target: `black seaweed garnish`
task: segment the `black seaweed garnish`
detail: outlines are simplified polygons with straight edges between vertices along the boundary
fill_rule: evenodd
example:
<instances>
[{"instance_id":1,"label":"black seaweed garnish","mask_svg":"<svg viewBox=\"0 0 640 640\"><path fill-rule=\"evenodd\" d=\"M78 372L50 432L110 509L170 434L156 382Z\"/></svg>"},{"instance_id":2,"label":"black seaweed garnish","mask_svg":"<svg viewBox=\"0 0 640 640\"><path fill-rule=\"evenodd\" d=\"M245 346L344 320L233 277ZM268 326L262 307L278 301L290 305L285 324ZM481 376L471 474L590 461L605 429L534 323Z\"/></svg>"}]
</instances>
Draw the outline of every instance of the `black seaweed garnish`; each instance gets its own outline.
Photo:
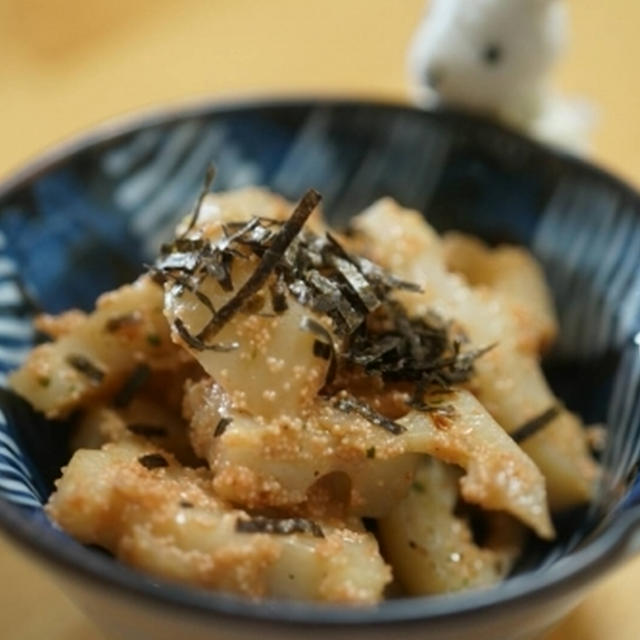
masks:
<instances>
[{"instance_id":1,"label":"black seaweed garnish","mask_svg":"<svg viewBox=\"0 0 640 640\"><path fill-rule=\"evenodd\" d=\"M375 283L376 287L380 287L384 290L405 290L420 293L422 290L420 285L397 278L366 258L359 256L353 256L352 260L369 281Z\"/></svg>"},{"instance_id":2,"label":"black seaweed garnish","mask_svg":"<svg viewBox=\"0 0 640 640\"><path fill-rule=\"evenodd\" d=\"M266 282L285 252L296 237L311 214L319 203L321 198L320 194L313 190L309 190L303 197L290 217L275 235L263 255L256 269L243 285L228 302L215 313L210 321L197 337L202 341L210 339L236 314L253 295L259 291Z\"/></svg>"},{"instance_id":3,"label":"black seaweed garnish","mask_svg":"<svg viewBox=\"0 0 640 640\"><path fill-rule=\"evenodd\" d=\"M139 423L128 424L126 427L128 431L135 435L151 438L156 438L165 437L169 434L165 427L158 425Z\"/></svg>"},{"instance_id":4,"label":"black seaweed garnish","mask_svg":"<svg viewBox=\"0 0 640 640\"><path fill-rule=\"evenodd\" d=\"M151 371L147 364L139 364L125 381L122 386L115 395L113 401L114 406L119 407L126 407L141 388L150 379Z\"/></svg>"},{"instance_id":5,"label":"black seaweed garnish","mask_svg":"<svg viewBox=\"0 0 640 640\"><path fill-rule=\"evenodd\" d=\"M406 431L405 427L386 417L367 404L356 399L356 398L343 395L335 399L334 406L338 409L346 413L356 413L370 422L385 429L394 435L398 435Z\"/></svg>"},{"instance_id":6,"label":"black seaweed garnish","mask_svg":"<svg viewBox=\"0 0 640 640\"><path fill-rule=\"evenodd\" d=\"M350 335L364 322L366 315L353 306L338 284L331 279L322 275L317 270L310 270L308 274L308 284L312 285L313 297L312 308L317 312L329 315L334 322L337 331L344 335Z\"/></svg>"},{"instance_id":7,"label":"black seaweed garnish","mask_svg":"<svg viewBox=\"0 0 640 640\"><path fill-rule=\"evenodd\" d=\"M213 313L215 313L215 309L211 301L199 288L199 283L180 273L173 272L169 269L161 269L154 267L151 271L155 280L163 284L169 281L174 283L173 292L176 297L180 297L185 289L194 294L203 305Z\"/></svg>"},{"instance_id":8,"label":"black seaweed garnish","mask_svg":"<svg viewBox=\"0 0 640 640\"><path fill-rule=\"evenodd\" d=\"M331 334L322 324L310 317L303 317L301 324L301 329L310 331L323 340L314 340L313 349L314 356L315 355L329 361L329 365L325 377L325 387L333 382L337 371L337 360L335 348Z\"/></svg>"},{"instance_id":9,"label":"black seaweed garnish","mask_svg":"<svg viewBox=\"0 0 640 640\"><path fill-rule=\"evenodd\" d=\"M197 336L192 335L179 317L174 320L174 326L179 335L186 344L198 351L210 350L220 352L228 352L237 349L239 345L237 343L233 343L226 345L214 343L215 344L206 344Z\"/></svg>"},{"instance_id":10,"label":"black seaweed garnish","mask_svg":"<svg viewBox=\"0 0 640 640\"><path fill-rule=\"evenodd\" d=\"M333 350L330 344L323 342L319 340L315 340L313 344L313 354L317 357L325 360L329 360L332 356Z\"/></svg>"},{"instance_id":11,"label":"black seaweed garnish","mask_svg":"<svg viewBox=\"0 0 640 640\"><path fill-rule=\"evenodd\" d=\"M100 384L103 380L105 376L105 372L84 356L79 354L71 354L67 356L66 361L75 369L86 376L90 381L96 384Z\"/></svg>"},{"instance_id":12,"label":"black seaweed garnish","mask_svg":"<svg viewBox=\"0 0 640 640\"><path fill-rule=\"evenodd\" d=\"M311 520L304 518L273 518L261 516L256 516L249 519L239 518L236 521L236 531L240 533L264 533L280 535L289 535L297 533L301 533L310 534L318 538L324 538L324 534L320 526Z\"/></svg>"},{"instance_id":13,"label":"black seaweed garnish","mask_svg":"<svg viewBox=\"0 0 640 640\"><path fill-rule=\"evenodd\" d=\"M217 424L213 434L215 438L222 436L226 430L226 429L233 420L234 419L230 417L226 416L225 417L221 417Z\"/></svg>"},{"instance_id":14,"label":"black seaweed garnish","mask_svg":"<svg viewBox=\"0 0 640 640\"><path fill-rule=\"evenodd\" d=\"M236 346L211 344L211 340L238 312L270 317L284 313L289 306L290 297L313 312L301 324L301 328L315 333L318 339L313 342L313 355L329 361L322 394L333 396L345 388L350 372L372 376L385 383L401 386L408 394L410 407L418 410L446 412L448 408L441 403L432 403L433 391L446 392L454 385L468 380L473 372L475 361L488 349L469 349L463 336L434 313L420 318L411 317L404 306L392 298L397 290L420 292L420 286L396 278L366 258L349 253L332 234L319 235L302 228L322 197L309 189L286 222L255 216L248 221L228 222L222 226L222 237L213 242L199 235L196 208L186 233L164 248L151 273L158 282L172 283L172 292L178 297L185 291L191 291L211 313L209 321L197 335L192 334L180 319L175 320L174 329L188 346L199 351L206 349L224 351ZM341 397L336 404L343 410L356 412L393 433L401 433L402 427L378 413L360 399ZM214 278L223 289L231 293L225 304L216 309L201 287L207 277ZM232 276L233 261L253 259L259 260L245 283L235 291ZM331 319L330 329L323 327L313 316ZM271 305L265 309L268 294Z\"/></svg>"},{"instance_id":15,"label":"black seaweed garnish","mask_svg":"<svg viewBox=\"0 0 640 640\"><path fill-rule=\"evenodd\" d=\"M157 468L161 468L168 467L169 464L165 457L158 453L153 453L144 455L138 458L138 462L148 470L152 470Z\"/></svg>"},{"instance_id":16,"label":"black seaweed garnish","mask_svg":"<svg viewBox=\"0 0 640 640\"><path fill-rule=\"evenodd\" d=\"M227 292L232 292L234 287L231 275L231 266L234 255L228 251L225 251L220 254L217 262L215 261L211 262L208 267L208 272L217 279L222 289ZM216 314L215 310L212 311Z\"/></svg>"},{"instance_id":17,"label":"black seaweed garnish","mask_svg":"<svg viewBox=\"0 0 640 640\"><path fill-rule=\"evenodd\" d=\"M368 311L372 312L380 306L381 302L372 287L359 269L354 264L347 260L336 256L332 257L333 264L357 296Z\"/></svg>"},{"instance_id":18,"label":"black seaweed garnish","mask_svg":"<svg viewBox=\"0 0 640 640\"><path fill-rule=\"evenodd\" d=\"M545 427L557 417L561 412L561 407L554 405L538 415L524 423L511 433L512 438L516 443L521 443L535 434Z\"/></svg>"},{"instance_id":19,"label":"black seaweed garnish","mask_svg":"<svg viewBox=\"0 0 640 640\"><path fill-rule=\"evenodd\" d=\"M211 164L207 169L204 184L195 204L189 224L183 235L183 237L192 229L196 226L199 216L203 200L209 192L215 178L215 167Z\"/></svg>"},{"instance_id":20,"label":"black seaweed garnish","mask_svg":"<svg viewBox=\"0 0 640 640\"><path fill-rule=\"evenodd\" d=\"M163 272L170 271L170 270L181 271L189 274L193 273L198 265L198 256L193 252L186 252L174 251L164 256L157 262L156 267Z\"/></svg>"},{"instance_id":21,"label":"black seaweed garnish","mask_svg":"<svg viewBox=\"0 0 640 640\"><path fill-rule=\"evenodd\" d=\"M270 291L272 310L277 314L282 314L288 309L288 305L286 297L286 286L282 277L278 277L275 282L271 284L269 289Z\"/></svg>"},{"instance_id":22,"label":"black seaweed garnish","mask_svg":"<svg viewBox=\"0 0 640 640\"><path fill-rule=\"evenodd\" d=\"M106 322L104 326L105 332L114 333L125 327L137 326L141 321L140 313L132 312L111 317Z\"/></svg>"},{"instance_id":23,"label":"black seaweed garnish","mask_svg":"<svg viewBox=\"0 0 640 640\"><path fill-rule=\"evenodd\" d=\"M455 384L466 381L472 375L475 361L492 347L462 352L460 340L451 340L449 326L433 313L421 318L411 318L404 307L395 301L386 299L376 311L368 316L367 321L347 339L341 356L341 366L361 366L367 374L379 376L383 381L391 383L409 383L413 385L410 403L416 409L428 410L432 407L424 402L425 393L435 388L445 391Z\"/></svg>"},{"instance_id":24,"label":"black seaweed garnish","mask_svg":"<svg viewBox=\"0 0 640 640\"><path fill-rule=\"evenodd\" d=\"M254 217L245 223L232 223L223 225L223 232L225 237L218 243L217 248L222 251L231 250L234 243L238 243L250 247L262 255L262 250L267 239L271 238L271 232L263 226L263 219Z\"/></svg>"}]
</instances>

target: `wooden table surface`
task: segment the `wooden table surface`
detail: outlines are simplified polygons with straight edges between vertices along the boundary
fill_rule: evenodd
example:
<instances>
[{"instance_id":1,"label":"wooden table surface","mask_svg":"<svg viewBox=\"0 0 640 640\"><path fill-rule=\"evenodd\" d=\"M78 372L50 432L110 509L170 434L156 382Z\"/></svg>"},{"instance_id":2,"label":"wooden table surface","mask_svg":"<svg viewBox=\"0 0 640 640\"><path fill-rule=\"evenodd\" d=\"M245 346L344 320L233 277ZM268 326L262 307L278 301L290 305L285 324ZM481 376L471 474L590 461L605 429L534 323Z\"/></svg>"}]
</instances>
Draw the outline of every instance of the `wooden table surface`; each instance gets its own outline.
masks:
<instances>
[{"instance_id":1,"label":"wooden table surface","mask_svg":"<svg viewBox=\"0 0 640 640\"><path fill-rule=\"evenodd\" d=\"M46 147L108 118L134 110L212 95L265 92L329 92L401 98L405 97L404 54L407 40L422 9L422 0L199 0L0 0L0 177L16 168ZM570 49L557 74L557 83L564 91L590 97L600 108L600 122L595 137L594 159L640 186L640 87L635 61L640 57L640 2L636 0L582 0L570 3L574 32ZM61 594L45 574L0 539L0 629L5 640L92 640L102 637ZM636 604L640 587L640 558L608 578L547 640L637 640L640 636L640 612Z\"/></svg>"}]
</instances>

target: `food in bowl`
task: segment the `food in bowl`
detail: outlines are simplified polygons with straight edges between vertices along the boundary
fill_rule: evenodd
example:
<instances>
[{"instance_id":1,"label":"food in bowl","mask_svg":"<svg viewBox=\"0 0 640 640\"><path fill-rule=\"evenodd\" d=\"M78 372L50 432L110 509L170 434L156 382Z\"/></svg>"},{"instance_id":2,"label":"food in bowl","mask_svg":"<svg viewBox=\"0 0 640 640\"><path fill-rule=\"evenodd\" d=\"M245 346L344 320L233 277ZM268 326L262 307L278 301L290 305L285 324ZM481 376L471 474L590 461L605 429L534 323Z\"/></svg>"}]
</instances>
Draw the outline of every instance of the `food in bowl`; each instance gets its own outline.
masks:
<instances>
[{"instance_id":1,"label":"food in bowl","mask_svg":"<svg viewBox=\"0 0 640 640\"><path fill-rule=\"evenodd\" d=\"M344 234L328 230L318 211L319 195L310 190L296 206L260 188L210 195L207 188L152 267L135 282L100 297L92 314L75 311L38 318L38 328L54 339L37 347L10 379L13 389L49 418L69 418L75 421L74 452L46 506L52 520L82 543L98 545L134 567L197 586L247 595L369 605L395 593L430 594L487 586L505 578L522 550L527 528L545 540L555 536L550 512L590 500L597 472L580 419L566 410L548 388L538 361L557 331L554 314L540 268L525 250L506 247L491 249L464 235L437 236L420 215L385 198L358 215Z\"/></svg>"}]
</instances>

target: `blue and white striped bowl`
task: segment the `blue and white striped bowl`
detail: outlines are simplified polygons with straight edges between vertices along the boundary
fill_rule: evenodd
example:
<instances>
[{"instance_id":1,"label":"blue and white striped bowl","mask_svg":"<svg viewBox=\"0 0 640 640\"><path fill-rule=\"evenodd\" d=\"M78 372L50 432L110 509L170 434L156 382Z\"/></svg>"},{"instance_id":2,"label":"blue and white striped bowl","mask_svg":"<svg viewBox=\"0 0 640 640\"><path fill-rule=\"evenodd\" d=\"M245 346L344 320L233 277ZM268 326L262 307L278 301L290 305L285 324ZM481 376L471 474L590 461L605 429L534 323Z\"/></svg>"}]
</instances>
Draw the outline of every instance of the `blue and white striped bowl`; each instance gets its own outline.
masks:
<instances>
[{"instance_id":1,"label":"blue and white striped bowl","mask_svg":"<svg viewBox=\"0 0 640 640\"><path fill-rule=\"evenodd\" d=\"M339 224L380 196L391 195L405 205L422 210L439 230L458 228L494 241L516 242L530 247L544 266L560 312L561 336L546 373L566 404L590 422L606 422L610 431L603 459L605 473L596 502L581 513L565 514L561 527L566 533L554 547L531 550L532 561L497 588L455 596L391 601L373 609L351 610L274 602L258 604L165 583L123 567L105 555L79 545L49 524L41 509L67 456L67 425L49 423L8 392L0 388L0 524L11 537L55 570L76 600L114 636L139 639L237 637L293 635L382 638L397 632L405 637L518 639L535 638L572 607L594 580L640 545L640 302L640 195L597 168L544 148L482 120L450 113L428 113L397 105L343 101L292 100L234 105L200 105L151 115L107 127L47 155L0 186L0 381L21 362L36 339L30 321L37 310L57 312L70 307L90 308L98 294L136 276L194 200L209 162L216 163L218 190L263 183L295 200L310 185L322 192L332 221Z\"/></svg>"}]
</instances>

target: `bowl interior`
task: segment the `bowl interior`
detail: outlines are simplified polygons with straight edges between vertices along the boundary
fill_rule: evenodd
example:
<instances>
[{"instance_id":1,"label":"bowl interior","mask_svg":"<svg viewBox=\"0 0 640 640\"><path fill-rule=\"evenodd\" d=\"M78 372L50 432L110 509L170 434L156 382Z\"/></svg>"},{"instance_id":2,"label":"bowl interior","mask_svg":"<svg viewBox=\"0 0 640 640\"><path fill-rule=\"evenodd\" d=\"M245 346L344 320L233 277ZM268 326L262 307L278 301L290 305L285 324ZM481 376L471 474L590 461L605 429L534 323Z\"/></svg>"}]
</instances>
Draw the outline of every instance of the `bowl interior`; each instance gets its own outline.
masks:
<instances>
[{"instance_id":1,"label":"bowl interior","mask_svg":"<svg viewBox=\"0 0 640 640\"><path fill-rule=\"evenodd\" d=\"M71 307L91 308L98 294L134 278L153 257L161 242L170 237L175 223L193 204L210 161L217 169L215 188L220 190L261 183L295 200L311 185L321 192L330 221L339 225L379 197L390 195L404 205L421 210L438 230L458 229L479 235L489 241L527 245L542 262L558 306L561 325L560 340L544 367L551 383L562 400L588 422L608 424L608 440L602 459L606 470L596 503L579 513L561 514L557 522L563 534L555 545L534 548L520 571L540 571L578 546L598 526L635 505L640 495L634 484L640 452L640 276L640 199L632 190L598 170L545 149L483 121L454 114L421 112L398 106L342 102L297 103L197 109L159 117L93 138L0 193L0 371L3 377L20 362L37 339L29 325L36 311L58 312ZM49 527L40 510L67 458L68 426L44 420L11 393L0 390L0 495L41 527ZM76 544L56 533L66 546ZM77 554L93 553L77 546Z\"/></svg>"}]
</instances>

